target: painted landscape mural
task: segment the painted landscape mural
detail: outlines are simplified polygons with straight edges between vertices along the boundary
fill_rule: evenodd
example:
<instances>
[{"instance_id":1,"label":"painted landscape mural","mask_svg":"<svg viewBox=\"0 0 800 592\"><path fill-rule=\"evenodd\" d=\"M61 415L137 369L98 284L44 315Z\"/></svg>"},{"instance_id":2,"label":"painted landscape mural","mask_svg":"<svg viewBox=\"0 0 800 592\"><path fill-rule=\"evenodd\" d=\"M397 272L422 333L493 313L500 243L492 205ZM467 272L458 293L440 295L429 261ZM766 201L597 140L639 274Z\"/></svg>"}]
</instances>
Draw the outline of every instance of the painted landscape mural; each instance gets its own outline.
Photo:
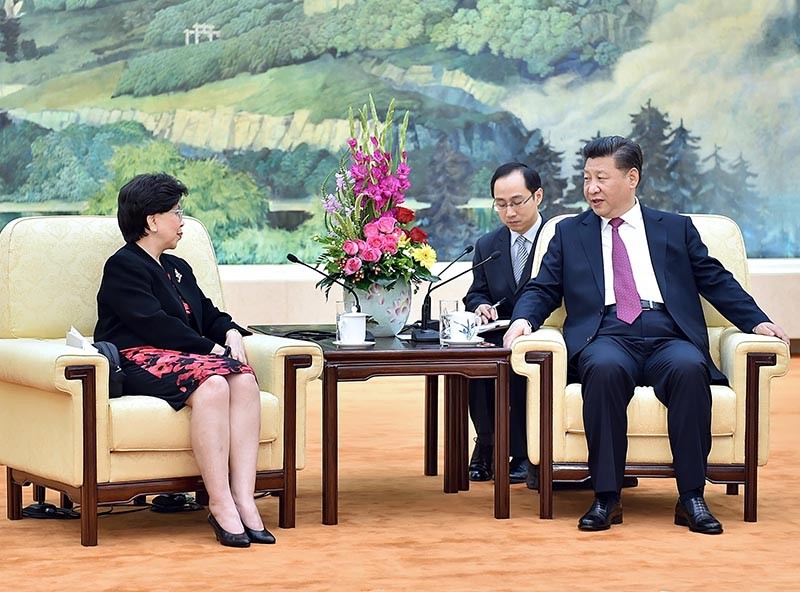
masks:
<instances>
[{"instance_id":1,"label":"painted landscape mural","mask_svg":"<svg viewBox=\"0 0 800 592\"><path fill-rule=\"evenodd\" d=\"M750 257L800 257L800 158L800 0L242 0L4 0L0 34L0 226L19 215L114 213L117 188L137 172L165 171L182 179L191 189L184 210L204 221L212 234L221 263L281 263L289 250L313 261L320 247L308 239L324 228L320 186L337 163L349 135L348 108L359 108L371 93L381 111L396 97L398 111L411 111L407 142L412 185L406 196L443 261L496 225L488 188L490 175L499 163L516 159L535 167L544 178L544 216L583 211L580 145L597 134L629 135L642 144L646 162L640 196L647 205L682 212L724 213L742 226Z\"/></svg>"}]
</instances>

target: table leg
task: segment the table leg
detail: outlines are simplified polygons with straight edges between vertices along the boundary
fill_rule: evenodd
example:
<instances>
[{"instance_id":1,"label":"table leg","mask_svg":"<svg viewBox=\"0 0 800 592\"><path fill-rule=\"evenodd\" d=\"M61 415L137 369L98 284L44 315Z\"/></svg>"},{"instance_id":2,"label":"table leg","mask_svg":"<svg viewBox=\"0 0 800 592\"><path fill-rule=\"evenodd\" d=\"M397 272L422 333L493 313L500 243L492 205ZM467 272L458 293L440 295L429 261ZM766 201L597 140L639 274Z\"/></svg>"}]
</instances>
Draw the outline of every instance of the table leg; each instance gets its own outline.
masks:
<instances>
[{"instance_id":1,"label":"table leg","mask_svg":"<svg viewBox=\"0 0 800 592\"><path fill-rule=\"evenodd\" d=\"M426 383L425 400L425 425L424 448L424 474L427 476L437 476L438 470L438 376L425 376Z\"/></svg>"},{"instance_id":2,"label":"table leg","mask_svg":"<svg viewBox=\"0 0 800 592\"><path fill-rule=\"evenodd\" d=\"M458 486L461 491L469 491L468 464L468 443L469 439L468 418L468 402L469 398L468 389L469 381L464 377L456 376L458 395L458 442L459 446L458 469Z\"/></svg>"},{"instance_id":3,"label":"table leg","mask_svg":"<svg viewBox=\"0 0 800 592\"><path fill-rule=\"evenodd\" d=\"M338 367L325 364L323 371L322 440L322 523L328 525L338 525Z\"/></svg>"},{"instance_id":4,"label":"table leg","mask_svg":"<svg viewBox=\"0 0 800 592\"><path fill-rule=\"evenodd\" d=\"M509 367L508 362L500 362L497 366L497 377L495 381L495 418L494 469L495 479L494 483L495 519L507 519L510 515L509 453Z\"/></svg>"},{"instance_id":5,"label":"table leg","mask_svg":"<svg viewBox=\"0 0 800 592\"><path fill-rule=\"evenodd\" d=\"M444 446L445 451L444 468L444 493L457 493L459 489L458 471L459 457L458 419L458 392L456 382L452 376L445 376L445 423Z\"/></svg>"}]
</instances>

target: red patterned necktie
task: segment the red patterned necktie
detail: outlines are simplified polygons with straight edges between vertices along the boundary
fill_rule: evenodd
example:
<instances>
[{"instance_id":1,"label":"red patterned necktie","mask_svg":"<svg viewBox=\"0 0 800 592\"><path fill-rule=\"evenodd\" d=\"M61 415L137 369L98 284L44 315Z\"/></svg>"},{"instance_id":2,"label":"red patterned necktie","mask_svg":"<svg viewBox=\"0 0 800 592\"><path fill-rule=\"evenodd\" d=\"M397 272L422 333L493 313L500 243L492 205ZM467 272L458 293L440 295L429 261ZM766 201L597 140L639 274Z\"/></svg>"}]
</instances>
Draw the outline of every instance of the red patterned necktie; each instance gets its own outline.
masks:
<instances>
[{"instance_id":1,"label":"red patterned necktie","mask_svg":"<svg viewBox=\"0 0 800 592\"><path fill-rule=\"evenodd\" d=\"M620 218L612 218L609 223L612 227L612 260L613 282L616 304L616 314L619 319L628 324L632 324L642 312L641 301L634 279L629 257L624 243L619 234L619 227L624 221Z\"/></svg>"}]
</instances>

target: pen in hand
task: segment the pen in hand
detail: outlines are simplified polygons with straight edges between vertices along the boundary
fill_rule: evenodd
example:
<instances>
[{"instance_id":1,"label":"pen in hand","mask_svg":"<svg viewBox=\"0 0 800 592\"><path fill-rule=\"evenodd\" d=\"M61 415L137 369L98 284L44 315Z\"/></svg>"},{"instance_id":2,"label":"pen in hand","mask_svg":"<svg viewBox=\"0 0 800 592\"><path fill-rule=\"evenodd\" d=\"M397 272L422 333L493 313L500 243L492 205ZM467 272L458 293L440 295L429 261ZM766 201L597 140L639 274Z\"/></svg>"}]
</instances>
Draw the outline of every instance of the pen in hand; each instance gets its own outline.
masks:
<instances>
[{"instance_id":1,"label":"pen in hand","mask_svg":"<svg viewBox=\"0 0 800 592\"><path fill-rule=\"evenodd\" d=\"M498 306L499 306L506 301L506 297L504 297L499 300L499 301L489 307L496 310Z\"/></svg>"}]
</instances>

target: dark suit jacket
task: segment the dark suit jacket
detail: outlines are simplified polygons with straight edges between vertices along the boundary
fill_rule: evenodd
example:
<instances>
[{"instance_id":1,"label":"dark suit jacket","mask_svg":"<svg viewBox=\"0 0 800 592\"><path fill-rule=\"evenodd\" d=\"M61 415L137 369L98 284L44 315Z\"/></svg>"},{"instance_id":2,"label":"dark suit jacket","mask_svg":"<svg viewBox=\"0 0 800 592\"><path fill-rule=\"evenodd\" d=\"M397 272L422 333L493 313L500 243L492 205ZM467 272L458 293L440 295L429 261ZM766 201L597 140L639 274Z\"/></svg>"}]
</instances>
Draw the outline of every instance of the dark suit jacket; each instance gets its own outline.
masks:
<instances>
[{"instance_id":1,"label":"dark suit jacket","mask_svg":"<svg viewBox=\"0 0 800 592\"><path fill-rule=\"evenodd\" d=\"M233 327L246 335L248 331L235 324L229 315L217 309L200 289L188 263L182 259L168 254L160 255L163 267L135 243L128 243L111 256L105 264L102 282L97 296L98 308L98 320L94 334L95 341L110 341L120 349L145 345L182 352L208 354L215 344L224 344L226 332ZM186 314L180 296L187 302L192 312L192 321Z\"/></svg>"},{"instance_id":2,"label":"dark suit jacket","mask_svg":"<svg viewBox=\"0 0 800 592\"><path fill-rule=\"evenodd\" d=\"M497 308L498 319L510 319L518 296L522 293L526 282L522 280L518 287L514 279L510 248L510 231L506 226L502 226L497 229L485 235L478 240L475 246L473 261L474 265L486 259L492 252L497 251L501 253L500 257L473 271L473 281L464 299L466 309L473 312L480 305L485 303L491 305L503 299L507 299ZM538 238L537 232L530 255L523 271L522 278L530 277L533 258L533 254ZM542 219L542 224L539 228L539 233L544 224Z\"/></svg>"},{"instance_id":3,"label":"dark suit jacket","mask_svg":"<svg viewBox=\"0 0 800 592\"><path fill-rule=\"evenodd\" d=\"M710 256L690 218L686 216L651 209L641 205L649 249L657 281L668 312L685 335L705 355L715 381L725 380L710 358L708 336L700 299L700 294L742 331L751 332L756 325L769 319L752 298L718 260ZM564 326L564 335L570 360L595 338L604 313L605 295L601 238L601 219L590 210L559 223L536 277L527 284L514 309L512 319L526 318L536 330L560 304L563 296L567 314Z\"/></svg>"}]
</instances>

